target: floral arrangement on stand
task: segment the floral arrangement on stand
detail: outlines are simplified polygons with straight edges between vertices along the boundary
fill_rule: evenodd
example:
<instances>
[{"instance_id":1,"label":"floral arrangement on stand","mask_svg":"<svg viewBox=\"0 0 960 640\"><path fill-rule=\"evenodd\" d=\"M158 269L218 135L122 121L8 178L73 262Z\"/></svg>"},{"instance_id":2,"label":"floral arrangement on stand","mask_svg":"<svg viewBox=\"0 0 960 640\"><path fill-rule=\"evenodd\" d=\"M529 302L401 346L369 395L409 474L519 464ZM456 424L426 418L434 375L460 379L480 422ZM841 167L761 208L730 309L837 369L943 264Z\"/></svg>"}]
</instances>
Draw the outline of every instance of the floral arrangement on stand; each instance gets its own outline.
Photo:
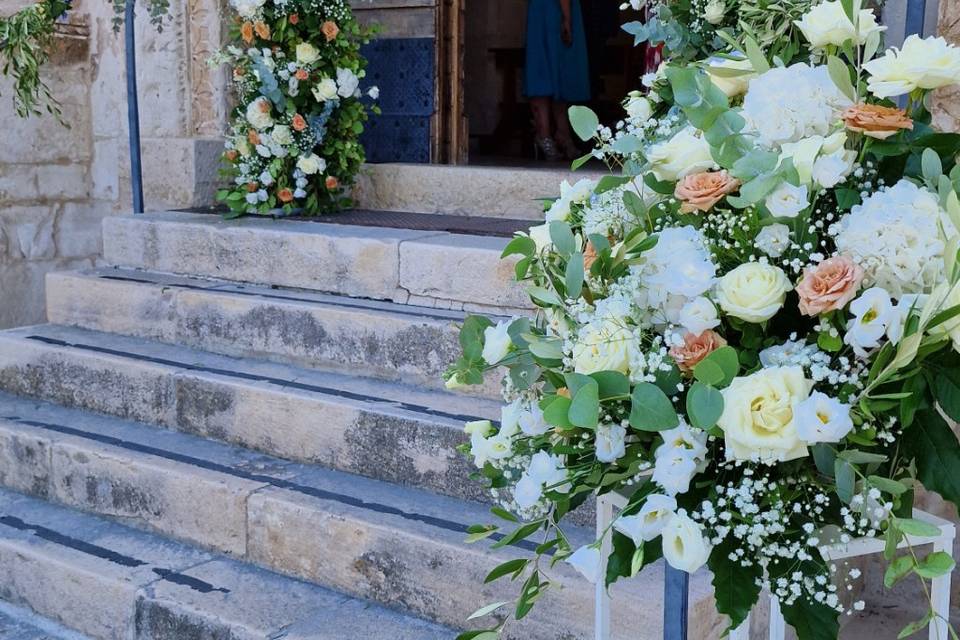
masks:
<instances>
[{"instance_id":1,"label":"floral arrangement on stand","mask_svg":"<svg viewBox=\"0 0 960 640\"><path fill-rule=\"evenodd\" d=\"M217 197L230 208L232 216L247 214L313 215L349 207L349 190L366 155L358 140L370 111L380 113L375 105L368 108L362 98L377 99L378 87L361 88L366 62L360 53L360 46L368 41L373 31L358 24L347 0L230 0L237 15L230 30L233 43L213 58L212 64L230 64L238 100L223 153L225 175L233 185L218 192Z\"/></svg>"},{"instance_id":2,"label":"floral arrangement on stand","mask_svg":"<svg viewBox=\"0 0 960 640\"><path fill-rule=\"evenodd\" d=\"M713 572L717 608L738 628L765 589L777 597L785 619L803 640L835 640L840 618L866 606L844 598L860 571L822 560L818 546L865 537L885 539L888 587L910 576L926 581L953 570L953 560L944 552L896 554L906 535L937 535L936 527L912 518L913 492L921 486L960 506L960 442L944 417L960 422L960 259L960 134L934 131L925 102L932 89L960 83L960 50L939 38L908 37L902 48L882 51L882 29L851 0L824 2L798 18L813 59L778 65L750 35L739 46L750 66L734 90L717 82L707 63L670 63L664 72L677 113L659 122L645 138L621 130L615 154L592 112L573 107L571 121L580 137L594 140L614 171L601 179L563 185L561 197L547 206L545 223L516 236L505 249L538 311L535 317L495 322L480 316L467 317L460 334L464 354L447 372L448 387L480 383L486 371L502 367L505 405L498 426L484 419L465 425L471 441L465 448L499 504L492 511L506 523L472 526L471 542L500 533L499 547L539 534L535 555L495 567L487 581L508 578L522 583L517 601L484 606L477 617L510 606L519 620L554 583L547 567L565 560L592 581L627 579L658 558L691 573L706 565ZM574 550L561 531L563 519L592 495L616 492L629 499L606 533L613 541L605 575L600 575L602 540ZM494 636L509 622L507 618L491 628L464 633L460 639ZM933 606L925 617L904 630L905 636L932 622Z\"/></svg>"}]
</instances>

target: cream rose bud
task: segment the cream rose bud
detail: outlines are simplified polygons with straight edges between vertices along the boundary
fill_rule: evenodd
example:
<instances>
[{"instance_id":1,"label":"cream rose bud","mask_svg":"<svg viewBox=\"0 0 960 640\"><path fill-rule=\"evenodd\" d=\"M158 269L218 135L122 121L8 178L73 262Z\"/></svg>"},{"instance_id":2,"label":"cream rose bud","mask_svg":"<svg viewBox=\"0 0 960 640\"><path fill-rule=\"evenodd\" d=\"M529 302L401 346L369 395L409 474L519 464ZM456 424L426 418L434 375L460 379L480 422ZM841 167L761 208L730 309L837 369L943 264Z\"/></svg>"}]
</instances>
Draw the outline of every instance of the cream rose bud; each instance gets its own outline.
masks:
<instances>
[{"instance_id":1,"label":"cream rose bud","mask_svg":"<svg viewBox=\"0 0 960 640\"><path fill-rule=\"evenodd\" d=\"M468 422L465 425L464 431L468 434L472 436L476 434L482 437L486 437L493 432L493 426L490 420L477 420Z\"/></svg>"},{"instance_id":2,"label":"cream rose bud","mask_svg":"<svg viewBox=\"0 0 960 640\"><path fill-rule=\"evenodd\" d=\"M538 503L543 495L543 490L542 483L530 477L525 472L515 486L513 491L515 503L522 509L529 509Z\"/></svg>"},{"instance_id":3,"label":"cream rose bud","mask_svg":"<svg viewBox=\"0 0 960 640\"><path fill-rule=\"evenodd\" d=\"M682 511L669 519L662 532L662 545L664 558L671 567L691 574L705 565L709 558L712 549L705 537L702 528Z\"/></svg>"},{"instance_id":4,"label":"cream rose bud","mask_svg":"<svg viewBox=\"0 0 960 640\"><path fill-rule=\"evenodd\" d=\"M534 242L537 253L541 253L552 248L553 245L552 240L550 235L549 224L544 224L535 226L529 228L528 235Z\"/></svg>"},{"instance_id":5,"label":"cream rose bud","mask_svg":"<svg viewBox=\"0 0 960 640\"><path fill-rule=\"evenodd\" d=\"M718 25L723 21L726 11L725 1L721 0L710 0L707 4L704 10L704 19L709 23L713 25Z\"/></svg>"},{"instance_id":6,"label":"cream rose bud","mask_svg":"<svg viewBox=\"0 0 960 640\"><path fill-rule=\"evenodd\" d=\"M780 223L776 223L762 228L754 240L755 246L769 256L775 258L780 257L790 247L790 230L788 226Z\"/></svg>"},{"instance_id":7,"label":"cream rose bud","mask_svg":"<svg viewBox=\"0 0 960 640\"><path fill-rule=\"evenodd\" d=\"M839 0L832 0L815 6L802 16L801 20L794 21L810 44L813 49L820 49L830 45L841 46L845 41L852 40L858 45L864 44L871 33L883 31L887 27L882 27L877 24L874 14L871 10L863 9L858 12L858 26L854 25L846 14Z\"/></svg>"},{"instance_id":8,"label":"cream rose bud","mask_svg":"<svg viewBox=\"0 0 960 640\"><path fill-rule=\"evenodd\" d=\"M359 77L351 70L340 67L337 71L337 77L336 81L338 87L337 94L345 99L353 96L357 93L359 85Z\"/></svg>"},{"instance_id":9,"label":"cream rose bud","mask_svg":"<svg viewBox=\"0 0 960 640\"><path fill-rule=\"evenodd\" d=\"M300 158L297 163L297 168L305 174L310 175L321 173L326 170L326 161L315 154L310 154Z\"/></svg>"},{"instance_id":10,"label":"cream rose bud","mask_svg":"<svg viewBox=\"0 0 960 640\"><path fill-rule=\"evenodd\" d=\"M757 76L750 61L746 59L736 59L713 57L707 60L705 71L709 75L711 82L730 98L736 97L746 93L751 79ZM739 72L734 75L727 75L724 71Z\"/></svg>"},{"instance_id":11,"label":"cream rose bud","mask_svg":"<svg viewBox=\"0 0 960 640\"><path fill-rule=\"evenodd\" d=\"M767 196L764 202L767 208L774 217L795 218L801 212L809 206L807 185L795 186L787 182L783 182Z\"/></svg>"},{"instance_id":12,"label":"cream rose bud","mask_svg":"<svg viewBox=\"0 0 960 640\"><path fill-rule=\"evenodd\" d=\"M805 457L808 453L805 443L799 439L796 426L795 413L798 405L809 396L812 383L804 377L803 369L798 366L764 368L748 376L735 378L727 388L722 391L725 406L717 425L723 430L727 460L756 461L769 464Z\"/></svg>"},{"instance_id":13,"label":"cream rose bud","mask_svg":"<svg viewBox=\"0 0 960 640\"><path fill-rule=\"evenodd\" d=\"M652 108L649 101L638 91L632 91L624 103L624 108L628 116L633 120L637 120L645 123L652 115Z\"/></svg>"},{"instance_id":14,"label":"cream rose bud","mask_svg":"<svg viewBox=\"0 0 960 640\"><path fill-rule=\"evenodd\" d=\"M487 364L492 365L496 365L506 357L512 345L512 340L508 332L512 321L500 321L496 325L487 327L484 331L484 345L482 351L482 357Z\"/></svg>"},{"instance_id":15,"label":"cream rose bud","mask_svg":"<svg viewBox=\"0 0 960 640\"><path fill-rule=\"evenodd\" d=\"M942 37L930 37L923 39L916 35L907 36L900 51L894 48L889 49L883 57L876 58L865 64L864 68L869 72L868 89L873 95L881 98L897 96L909 93L915 89L934 89L960 83L960 49L950 44Z\"/></svg>"},{"instance_id":16,"label":"cream rose bud","mask_svg":"<svg viewBox=\"0 0 960 640\"><path fill-rule=\"evenodd\" d=\"M673 517L678 505L674 498L660 494L650 494L645 500L642 508L637 514L628 516L620 516L614 523L614 529L631 538L636 547L640 547L644 542L652 540L661 535L666 523Z\"/></svg>"},{"instance_id":17,"label":"cream rose bud","mask_svg":"<svg viewBox=\"0 0 960 640\"><path fill-rule=\"evenodd\" d=\"M319 102L324 102L330 100L336 100L338 89L336 81L330 78L324 78L314 86L311 92L315 99Z\"/></svg>"},{"instance_id":18,"label":"cream rose bud","mask_svg":"<svg viewBox=\"0 0 960 640\"><path fill-rule=\"evenodd\" d=\"M688 302L683 306L678 317L679 324L692 334L699 335L709 329L713 329L721 323L715 306L710 300L702 296L700 296Z\"/></svg>"},{"instance_id":19,"label":"cream rose bud","mask_svg":"<svg viewBox=\"0 0 960 640\"><path fill-rule=\"evenodd\" d=\"M264 97L259 97L251 102L247 107L245 116L248 122L251 126L258 130L263 130L273 125L273 119L271 115L272 105L270 101Z\"/></svg>"},{"instance_id":20,"label":"cream rose bud","mask_svg":"<svg viewBox=\"0 0 960 640\"><path fill-rule=\"evenodd\" d=\"M716 300L722 310L729 315L753 323L763 322L774 316L783 305L787 292L792 291L793 285L780 268L772 265L756 262L749 262L740 265L719 280L716 293Z\"/></svg>"},{"instance_id":21,"label":"cream rose bud","mask_svg":"<svg viewBox=\"0 0 960 640\"><path fill-rule=\"evenodd\" d=\"M862 292L860 296L850 304L849 311L854 317L848 321L844 342L852 347L857 356L864 358L868 356L868 350L878 347L880 341L887 332L888 326L895 316L894 309L890 296L887 291L879 287L873 287Z\"/></svg>"},{"instance_id":22,"label":"cream rose bud","mask_svg":"<svg viewBox=\"0 0 960 640\"><path fill-rule=\"evenodd\" d=\"M295 54L298 63L308 65L317 61L319 57L319 50L308 42L303 42L296 46Z\"/></svg>"},{"instance_id":23,"label":"cream rose bud","mask_svg":"<svg viewBox=\"0 0 960 640\"><path fill-rule=\"evenodd\" d=\"M596 584L601 577L602 560L600 550L593 546L582 546L565 560L591 583Z\"/></svg>"},{"instance_id":24,"label":"cream rose bud","mask_svg":"<svg viewBox=\"0 0 960 640\"><path fill-rule=\"evenodd\" d=\"M618 424L601 424L596 428L595 435L595 452L597 460L607 463L612 463L625 455L625 443L626 429Z\"/></svg>"},{"instance_id":25,"label":"cream rose bud","mask_svg":"<svg viewBox=\"0 0 960 640\"><path fill-rule=\"evenodd\" d=\"M658 180L672 182L687 175L708 170L716 164L711 153L710 145L700 132L690 125L679 131L670 139L653 145L647 149L647 159L651 166L652 171Z\"/></svg>"},{"instance_id":26,"label":"cream rose bud","mask_svg":"<svg viewBox=\"0 0 960 640\"><path fill-rule=\"evenodd\" d=\"M807 444L826 443L838 443L852 430L854 425L850 416L850 406L817 390L808 398L798 404L795 413L796 427L799 438Z\"/></svg>"}]
</instances>

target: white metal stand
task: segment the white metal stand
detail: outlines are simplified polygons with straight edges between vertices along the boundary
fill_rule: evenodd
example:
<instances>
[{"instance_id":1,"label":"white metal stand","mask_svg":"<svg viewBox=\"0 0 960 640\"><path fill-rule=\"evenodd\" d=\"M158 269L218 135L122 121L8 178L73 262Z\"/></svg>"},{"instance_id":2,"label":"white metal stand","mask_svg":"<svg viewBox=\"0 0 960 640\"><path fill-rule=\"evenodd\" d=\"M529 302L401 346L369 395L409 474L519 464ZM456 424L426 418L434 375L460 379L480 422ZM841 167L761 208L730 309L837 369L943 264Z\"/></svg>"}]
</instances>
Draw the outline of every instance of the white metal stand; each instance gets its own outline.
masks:
<instances>
[{"instance_id":1,"label":"white metal stand","mask_svg":"<svg viewBox=\"0 0 960 640\"><path fill-rule=\"evenodd\" d=\"M595 595L595 640L611 640L611 601L603 580L606 574L607 560L611 550L612 535L605 535L614 518L614 512L625 507L628 501L625 497L611 493L598 497L596 511L596 531L598 539L602 536L601 551L601 579L597 581ZM923 511L914 509L913 518L936 526L940 532L938 536L907 536L898 547L932 545L934 551L942 551L953 556L953 541L957 532L953 523ZM951 574L932 579L931 597L934 611L938 617L929 626L929 640L948 640L948 625L950 602ZM819 547L821 555L827 562L880 553L884 551L884 540L875 538L858 538L846 544L840 543ZM786 624L776 597L771 595L768 640L784 640L786 633ZM730 640L749 640L750 636L750 617L729 635Z\"/></svg>"}]
</instances>

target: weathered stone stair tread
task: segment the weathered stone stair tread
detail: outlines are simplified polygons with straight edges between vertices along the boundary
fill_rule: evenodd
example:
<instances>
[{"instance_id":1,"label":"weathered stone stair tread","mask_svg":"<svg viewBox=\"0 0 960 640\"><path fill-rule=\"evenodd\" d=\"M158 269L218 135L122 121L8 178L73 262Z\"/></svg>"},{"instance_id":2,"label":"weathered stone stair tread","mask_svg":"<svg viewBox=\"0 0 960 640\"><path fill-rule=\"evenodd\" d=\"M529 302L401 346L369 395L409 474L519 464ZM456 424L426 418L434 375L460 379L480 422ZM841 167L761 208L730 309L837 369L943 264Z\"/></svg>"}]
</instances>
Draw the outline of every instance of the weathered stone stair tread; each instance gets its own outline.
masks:
<instances>
[{"instance_id":1,"label":"weathered stone stair tread","mask_svg":"<svg viewBox=\"0 0 960 640\"><path fill-rule=\"evenodd\" d=\"M499 562L518 556L518 549L491 550L482 545L463 545L466 525L492 520L485 506L325 469L284 461L201 438L7 396L0 396L0 476L5 485L77 508L111 516L302 579L457 626L481 603L509 598L517 585L482 585L483 575ZM566 588L545 599L532 615L531 626L519 625L516 638L590 637L593 588L564 566L553 572ZM614 588L614 596L621 604L616 622L627 638L654 638L659 624L662 568L655 564L638 579ZM707 578L700 574L693 581L692 601L697 612L710 602ZM572 526L565 531L574 545L591 540L591 532ZM626 603L641 601L650 606L640 611ZM639 629L649 629L651 635L637 635ZM22 452L33 451L32 461Z\"/></svg>"},{"instance_id":2,"label":"weathered stone stair tread","mask_svg":"<svg viewBox=\"0 0 960 640\"><path fill-rule=\"evenodd\" d=\"M39 616L31 611L0 601L0 640L92 640L87 636L85 636Z\"/></svg>"},{"instance_id":3,"label":"weathered stone stair tread","mask_svg":"<svg viewBox=\"0 0 960 640\"><path fill-rule=\"evenodd\" d=\"M353 296L440 307L474 310L529 307L529 301L521 289L513 284L513 263L499 260L507 238L283 220L243 218L231 221L207 214L164 212L104 219L104 258L109 265L269 285L283 286Z\"/></svg>"},{"instance_id":4,"label":"weathered stone stair tread","mask_svg":"<svg viewBox=\"0 0 960 640\"><path fill-rule=\"evenodd\" d=\"M0 332L0 388L18 394L227 441L289 459L309 462L466 497L479 496L480 488L467 477L471 466L454 448L466 439L462 431L463 420L500 415L498 402L428 390L373 379L310 370L280 364L215 355L183 347L69 327L43 325Z\"/></svg>"},{"instance_id":5,"label":"weathered stone stair tread","mask_svg":"<svg viewBox=\"0 0 960 640\"><path fill-rule=\"evenodd\" d=\"M465 316L464 312L430 308L298 290L233 283L221 280L191 278L118 268L103 268L78 272L54 273L47 275L47 312L50 322L183 345L225 355L259 358L328 370L349 368L353 373L442 389L442 372L459 356L458 325ZM499 386L493 378L483 391L488 397L498 397Z\"/></svg>"},{"instance_id":6,"label":"weathered stone stair tread","mask_svg":"<svg viewBox=\"0 0 960 640\"><path fill-rule=\"evenodd\" d=\"M449 640L455 633L449 629L366 602L104 520L7 491L0 491L0 592L15 598L17 603L99 640L183 640L189 638L332 640L351 638L422 640Z\"/></svg>"}]
</instances>

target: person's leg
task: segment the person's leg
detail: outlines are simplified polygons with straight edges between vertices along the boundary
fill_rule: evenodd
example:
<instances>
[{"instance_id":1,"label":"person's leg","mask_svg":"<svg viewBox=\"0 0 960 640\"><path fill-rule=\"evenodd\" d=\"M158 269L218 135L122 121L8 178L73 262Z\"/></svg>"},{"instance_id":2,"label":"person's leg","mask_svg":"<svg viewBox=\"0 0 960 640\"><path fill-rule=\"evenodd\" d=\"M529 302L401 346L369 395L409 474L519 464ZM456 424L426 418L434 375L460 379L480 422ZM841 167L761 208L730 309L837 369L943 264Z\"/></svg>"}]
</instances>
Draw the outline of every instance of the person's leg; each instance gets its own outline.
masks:
<instances>
[{"instance_id":1,"label":"person's leg","mask_svg":"<svg viewBox=\"0 0 960 640\"><path fill-rule=\"evenodd\" d=\"M567 159L571 160L576 158L582 153L573 138L569 124L568 108L568 104L564 102L553 101L552 106L552 113L555 129L555 140L557 144L558 151Z\"/></svg>"},{"instance_id":2,"label":"person's leg","mask_svg":"<svg viewBox=\"0 0 960 640\"><path fill-rule=\"evenodd\" d=\"M551 124L551 106L552 100L548 97L531 97L529 100L533 116L536 139L550 138L552 133Z\"/></svg>"}]
</instances>

